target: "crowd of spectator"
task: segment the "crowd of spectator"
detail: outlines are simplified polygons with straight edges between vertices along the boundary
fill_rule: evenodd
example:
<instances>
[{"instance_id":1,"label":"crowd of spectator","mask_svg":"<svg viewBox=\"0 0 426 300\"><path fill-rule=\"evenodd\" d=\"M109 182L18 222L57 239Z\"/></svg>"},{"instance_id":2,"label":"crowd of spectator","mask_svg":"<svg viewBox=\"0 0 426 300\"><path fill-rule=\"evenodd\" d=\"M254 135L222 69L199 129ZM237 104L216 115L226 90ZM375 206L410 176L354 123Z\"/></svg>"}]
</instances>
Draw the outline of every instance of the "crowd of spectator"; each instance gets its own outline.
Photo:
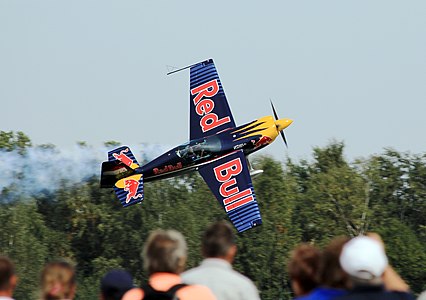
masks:
<instances>
[{"instance_id":1,"label":"crowd of spectator","mask_svg":"<svg viewBox=\"0 0 426 300\"><path fill-rule=\"evenodd\" d=\"M366 236L359 236L351 239L344 237L337 237L321 250L310 244L301 244L292 251L288 267L289 274L296 299L301 300L317 299L321 300L336 299L334 300L377 299L415 299L414 295L410 292L410 288L388 263L383 242L377 234L370 234Z\"/></svg>"},{"instance_id":2,"label":"crowd of spectator","mask_svg":"<svg viewBox=\"0 0 426 300\"><path fill-rule=\"evenodd\" d=\"M258 289L251 280L233 269L232 264L237 253L236 237L233 228L228 222L221 221L211 224L206 230L201 239L203 260L200 265L192 269L186 270L187 248L185 238L180 232L173 230L156 230L151 232L143 248L143 257L144 267L149 276L149 280L137 288L132 277L126 270L110 270L100 281L99 299L106 300L174 299L189 300L195 299L218 300L260 299ZM290 254L287 269L295 299L302 300L318 299L323 300L333 299L337 300L376 299L416 299L406 283L389 264L385 251L384 243L376 233L353 238L337 237L321 249L312 244L303 243L295 247ZM76 272L74 266L65 260L48 262L43 269L40 276L39 298L43 300L66 299L73 300L77 292ZM12 261L4 256L0 256L0 300L11 300L18 281ZM417 300L426 300L426 294L422 293Z\"/></svg>"}]
</instances>

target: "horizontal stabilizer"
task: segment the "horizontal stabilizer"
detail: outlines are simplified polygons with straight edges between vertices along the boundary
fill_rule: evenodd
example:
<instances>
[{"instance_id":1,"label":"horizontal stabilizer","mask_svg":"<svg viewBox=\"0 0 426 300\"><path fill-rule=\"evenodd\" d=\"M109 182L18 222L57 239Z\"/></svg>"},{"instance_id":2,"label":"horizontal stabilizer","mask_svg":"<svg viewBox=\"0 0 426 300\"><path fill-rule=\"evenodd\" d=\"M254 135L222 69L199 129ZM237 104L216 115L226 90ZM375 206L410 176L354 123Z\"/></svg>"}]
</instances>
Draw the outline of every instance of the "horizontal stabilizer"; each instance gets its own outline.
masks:
<instances>
[{"instance_id":1,"label":"horizontal stabilizer","mask_svg":"<svg viewBox=\"0 0 426 300\"><path fill-rule=\"evenodd\" d=\"M138 175L133 175L129 177L124 178L117 182L114 187L114 190L122 205L125 207L138 203L142 201L144 197L143 180L143 174L136 174Z\"/></svg>"}]
</instances>

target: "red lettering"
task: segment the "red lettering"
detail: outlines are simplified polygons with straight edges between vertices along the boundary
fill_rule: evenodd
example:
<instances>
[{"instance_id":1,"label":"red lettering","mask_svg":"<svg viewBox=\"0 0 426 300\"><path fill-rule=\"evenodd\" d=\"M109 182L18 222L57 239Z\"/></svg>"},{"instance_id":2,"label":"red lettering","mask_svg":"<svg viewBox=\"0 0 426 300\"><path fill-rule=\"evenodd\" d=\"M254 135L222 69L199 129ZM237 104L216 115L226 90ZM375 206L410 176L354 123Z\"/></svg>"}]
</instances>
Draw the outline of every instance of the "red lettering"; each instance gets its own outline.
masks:
<instances>
[{"instance_id":1,"label":"red lettering","mask_svg":"<svg viewBox=\"0 0 426 300\"><path fill-rule=\"evenodd\" d=\"M227 181L232 177L230 176L235 176L242 172L242 165L240 159L241 158L236 158L219 166L214 168L215 177L219 182L223 182Z\"/></svg>"},{"instance_id":2,"label":"red lettering","mask_svg":"<svg viewBox=\"0 0 426 300\"><path fill-rule=\"evenodd\" d=\"M230 117L228 116L221 119L220 118L219 120L217 115L213 113L209 113L201 118L200 123L201 127L203 132L205 132L224 124L230 122Z\"/></svg>"},{"instance_id":3,"label":"red lettering","mask_svg":"<svg viewBox=\"0 0 426 300\"><path fill-rule=\"evenodd\" d=\"M210 113L214 108L214 102L210 99L203 99L197 104L195 109L196 109L197 114L201 116L202 115Z\"/></svg>"},{"instance_id":4,"label":"red lettering","mask_svg":"<svg viewBox=\"0 0 426 300\"><path fill-rule=\"evenodd\" d=\"M244 205L245 204L254 200L253 196L250 196L235 202L232 204L225 206L226 213L227 212L228 212Z\"/></svg>"},{"instance_id":5,"label":"red lettering","mask_svg":"<svg viewBox=\"0 0 426 300\"><path fill-rule=\"evenodd\" d=\"M227 189L231 186L236 184L236 180L237 179L233 178L232 179L221 184L220 189L220 194L224 197L228 197L239 192L238 186L230 189Z\"/></svg>"},{"instance_id":6,"label":"red lettering","mask_svg":"<svg viewBox=\"0 0 426 300\"><path fill-rule=\"evenodd\" d=\"M228 212L238 208L254 200L254 196L250 187L240 192L238 187L236 178L230 178L236 176L242 172L242 164L240 158L236 158L218 166L213 169L215 176L218 181L222 183L219 188L220 194L224 197L223 202L226 212Z\"/></svg>"},{"instance_id":7,"label":"red lettering","mask_svg":"<svg viewBox=\"0 0 426 300\"><path fill-rule=\"evenodd\" d=\"M218 115L212 112L215 106L215 104L213 100L206 98L203 99L203 97L212 97L216 95L219 90L219 86L216 78L195 88L191 90L191 95L196 95L193 100L195 107L196 112L199 116L203 116L200 121L200 125L203 132L205 132L229 122L231 121L229 116L219 119Z\"/></svg>"},{"instance_id":8,"label":"red lettering","mask_svg":"<svg viewBox=\"0 0 426 300\"><path fill-rule=\"evenodd\" d=\"M182 168L182 163L180 162L178 162L175 166L171 165L167 165L162 168L163 169L158 168L154 168L153 171L153 172L155 175L160 174L171 171L174 171Z\"/></svg>"},{"instance_id":9,"label":"red lettering","mask_svg":"<svg viewBox=\"0 0 426 300\"><path fill-rule=\"evenodd\" d=\"M219 89L219 87L216 79L210 81L195 88L191 90L191 94L193 95L197 94L195 98L193 99L195 106L201 100L203 96L210 97L212 97L218 93Z\"/></svg>"},{"instance_id":10,"label":"red lettering","mask_svg":"<svg viewBox=\"0 0 426 300\"><path fill-rule=\"evenodd\" d=\"M250 195L252 194L251 189L249 188L245 190L236 194L232 195L232 196L227 198L223 200L223 202L225 206L228 205L234 201Z\"/></svg>"}]
</instances>

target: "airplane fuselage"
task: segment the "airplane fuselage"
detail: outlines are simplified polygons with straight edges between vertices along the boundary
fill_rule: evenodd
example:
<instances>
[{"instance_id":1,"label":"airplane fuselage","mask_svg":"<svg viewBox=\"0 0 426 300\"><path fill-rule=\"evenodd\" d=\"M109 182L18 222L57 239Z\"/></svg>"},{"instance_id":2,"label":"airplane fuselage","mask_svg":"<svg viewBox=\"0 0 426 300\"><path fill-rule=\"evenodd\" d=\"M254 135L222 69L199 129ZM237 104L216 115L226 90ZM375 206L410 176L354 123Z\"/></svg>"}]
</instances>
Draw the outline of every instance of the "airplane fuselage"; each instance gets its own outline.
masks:
<instances>
[{"instance_id":1,"label":"airplane fuselage","mask_svg":"<svg viewBox=\"0 0 426 300\"><path fill-rule=\"evenodd\" d=\"M234 128L230 128L216 134L187 142L172 149L163 154L139 168L135 169L135 174L143 174L145 182L176 176L194 170L203 165L214 161L232 152L241 150L247 155L259 150L273 142L278 135L277 126L272 116L266 116L254 121ZM289 119L287 127L292 123Z\"/></svg>"}]
</instances>

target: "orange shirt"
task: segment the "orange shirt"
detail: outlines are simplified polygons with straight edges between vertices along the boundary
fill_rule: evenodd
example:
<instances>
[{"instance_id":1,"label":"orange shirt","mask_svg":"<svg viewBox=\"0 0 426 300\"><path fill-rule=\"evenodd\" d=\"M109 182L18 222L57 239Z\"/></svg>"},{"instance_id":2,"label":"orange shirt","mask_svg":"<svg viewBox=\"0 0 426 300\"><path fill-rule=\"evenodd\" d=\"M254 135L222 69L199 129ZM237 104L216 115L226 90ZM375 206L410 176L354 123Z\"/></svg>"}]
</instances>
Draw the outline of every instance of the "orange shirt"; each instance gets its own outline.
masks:
<instances>
[{"instance_id":1,"label":"orange shirt","mask_svg":"<svg viewBox=\"0 0 426 300\"><path fill-rule=\"evenodd\" d=\"M184 287L183 287L176 292L176 295L182 300L197 300L201 299L206 300L217 300L213 294L210 289L204 286L198 285L189 285ZM149 281L149 285L156 290L161 291L166 291L176 284L183 283L179 275L170 273L155 273L150 276ZM140 288L134 288L125 293L122 300L141 300L144 296L144 291Z\"/></svg>"}]
</instances>

